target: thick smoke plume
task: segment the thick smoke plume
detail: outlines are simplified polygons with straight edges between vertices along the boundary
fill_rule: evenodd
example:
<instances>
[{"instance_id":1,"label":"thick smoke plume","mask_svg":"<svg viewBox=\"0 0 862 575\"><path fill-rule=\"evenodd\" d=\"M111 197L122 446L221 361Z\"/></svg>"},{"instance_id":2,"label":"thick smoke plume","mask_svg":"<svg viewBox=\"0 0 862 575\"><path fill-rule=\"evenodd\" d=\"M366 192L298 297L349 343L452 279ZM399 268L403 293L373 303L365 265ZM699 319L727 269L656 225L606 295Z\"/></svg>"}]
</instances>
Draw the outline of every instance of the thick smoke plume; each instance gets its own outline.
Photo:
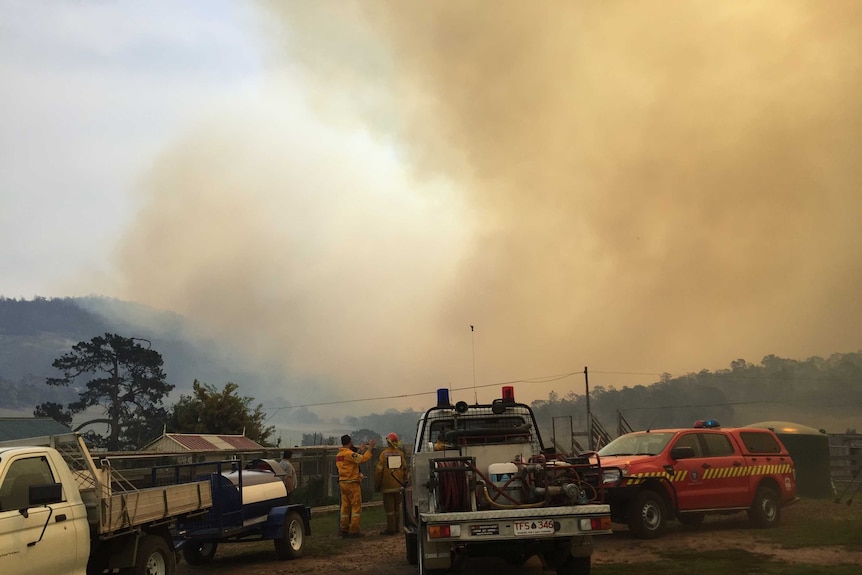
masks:
<instances>
[{"instance_id":1,"label":"thick smoke plume","mask_svg":"<svg viewBox=\"0 0 862 575\"><path fill-rule=\"evenodd\" d=\"M757 362L767 353L796 358L859 350L862 193L860 82L862 78L862 5L857 2L737 2L271 2L264 26L273 75L300 62L304 106L329 132L318 140L307 121L235 109L195 130L166 155L146 187L149 202L125 248L131 297L205 318L214 330L232 334L266 358L283 358L283 386L310 379L350 397L425 391L444 385L465 386L480 384L578 371L673 373L722 368L738 357ZM537 398L551 390L581 392L580 378L524 391ZM635 385L644 379L599 377L597 384Z\"/></svg>"}]
</instances>

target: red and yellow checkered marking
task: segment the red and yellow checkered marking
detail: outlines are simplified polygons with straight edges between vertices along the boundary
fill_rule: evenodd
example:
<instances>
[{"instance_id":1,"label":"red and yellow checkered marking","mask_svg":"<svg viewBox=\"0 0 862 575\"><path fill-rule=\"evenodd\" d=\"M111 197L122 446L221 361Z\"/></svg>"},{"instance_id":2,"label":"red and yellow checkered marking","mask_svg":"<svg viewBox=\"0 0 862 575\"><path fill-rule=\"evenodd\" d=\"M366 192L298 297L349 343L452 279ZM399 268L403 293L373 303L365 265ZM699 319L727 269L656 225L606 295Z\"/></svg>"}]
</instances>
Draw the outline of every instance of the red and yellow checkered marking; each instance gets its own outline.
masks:
<instances>
[{"instance_id":1,"label":"red and yellow checkered marking","mask_svg":"<svg viewBox=\"0 0 862 575\"><path fill-rule=\"evenodd\" d=\"M792 470L790 463L784 463L775 465L764 465L712 468L705 470L700 477L703 481L733 477L790 474ZM679 470L672 475L664 471L660 471L637 473L627 477L624 485L636 485L653 478L659 478L673 482L683 482L689 477L689 471Z\"/></svg>"}]
</instances>

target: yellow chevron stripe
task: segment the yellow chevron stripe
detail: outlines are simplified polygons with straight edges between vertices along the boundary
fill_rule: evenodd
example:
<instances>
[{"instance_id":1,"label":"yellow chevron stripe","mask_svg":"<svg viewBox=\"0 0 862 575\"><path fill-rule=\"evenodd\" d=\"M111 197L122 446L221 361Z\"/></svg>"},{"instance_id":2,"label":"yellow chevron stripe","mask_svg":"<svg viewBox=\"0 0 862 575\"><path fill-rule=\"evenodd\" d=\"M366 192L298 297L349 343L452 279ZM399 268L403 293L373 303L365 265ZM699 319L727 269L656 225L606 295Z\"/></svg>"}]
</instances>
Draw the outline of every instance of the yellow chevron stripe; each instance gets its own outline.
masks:
<instances>
[{"instance_id":1,"label":"yellow chevron stripe","mask_svg":"<svg viewBox=\"0 0 862 575\"><path fill-rule=\"evenodd\" d=\"M763 475L788 474L792 472L792 466L788 463L781 464L757 465L734 467L710 468L704 470L700 477L701 480L715 480L733 477L743 477ZM688 470L676 470L672 475L663 470L637 473L626 478L625 485L638 485L650 478L662 478L672 482L682 482L687 480L689 476Z\"/></svg>"}]
</instances>

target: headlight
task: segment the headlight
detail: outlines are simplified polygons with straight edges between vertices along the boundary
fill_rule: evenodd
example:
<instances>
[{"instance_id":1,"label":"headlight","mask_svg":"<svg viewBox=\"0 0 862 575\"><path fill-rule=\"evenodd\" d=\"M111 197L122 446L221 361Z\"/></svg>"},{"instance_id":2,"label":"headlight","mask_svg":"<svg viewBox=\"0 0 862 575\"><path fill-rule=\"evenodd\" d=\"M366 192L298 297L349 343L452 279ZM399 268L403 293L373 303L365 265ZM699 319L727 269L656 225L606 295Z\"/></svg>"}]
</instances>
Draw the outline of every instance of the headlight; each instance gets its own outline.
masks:
<instances>
[{"instance_id":1,"label":"headlight","mask_svg":"<svg viewBox=\"0 0 862 575\"><path fill-rule=\"evenodd\" d=\"M615 484L620 482L622 478L622 471L619 469L603 469L603 477L602 479L603 485Z\"/></svg>"}]
</instances>

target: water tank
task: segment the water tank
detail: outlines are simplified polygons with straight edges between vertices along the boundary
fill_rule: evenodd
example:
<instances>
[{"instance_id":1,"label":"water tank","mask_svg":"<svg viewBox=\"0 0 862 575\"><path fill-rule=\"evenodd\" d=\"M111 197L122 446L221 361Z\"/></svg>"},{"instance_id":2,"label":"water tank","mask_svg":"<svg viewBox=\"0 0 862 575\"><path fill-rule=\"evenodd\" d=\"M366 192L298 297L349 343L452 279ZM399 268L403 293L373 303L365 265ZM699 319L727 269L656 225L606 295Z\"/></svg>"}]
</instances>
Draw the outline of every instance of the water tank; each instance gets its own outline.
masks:
<instances>
[{"instance_id":1,"label":"water tank","mask_svg":"<svg viewBox=\"0 0 862 575\"><path fill-rule=\"evenodd\" d=\"M520 502L521 480L518 476L518 468L516 464L509 462L507 463L496 463L489 465L488 471L490 480L500 490L504 491L506 496L494 489L489 489L489 493L492 499L502 505L514 505Z\"/></svg>"}]
</instances>

